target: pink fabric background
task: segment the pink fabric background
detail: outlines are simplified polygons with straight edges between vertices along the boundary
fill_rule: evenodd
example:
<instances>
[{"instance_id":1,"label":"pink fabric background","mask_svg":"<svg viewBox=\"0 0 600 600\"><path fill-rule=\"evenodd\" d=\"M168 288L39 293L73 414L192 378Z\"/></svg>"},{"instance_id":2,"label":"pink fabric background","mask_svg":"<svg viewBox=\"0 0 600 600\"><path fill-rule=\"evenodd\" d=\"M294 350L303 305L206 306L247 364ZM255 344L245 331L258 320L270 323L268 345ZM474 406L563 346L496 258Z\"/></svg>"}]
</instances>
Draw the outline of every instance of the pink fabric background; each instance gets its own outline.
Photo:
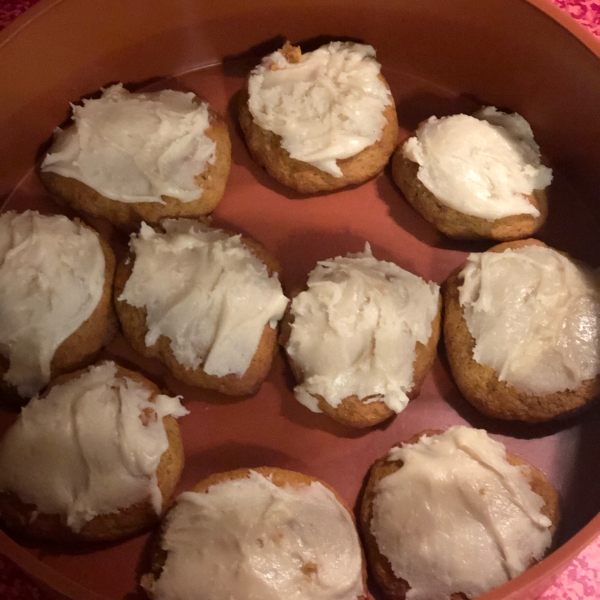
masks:
<instances>
[{"instance_id":1,"label":"pink fabric background","mask_svg":"<svg viewBox=\"0 0 600 600\"><path fill-rule=\"evenodd\" d=\"M558 579L555 584L542 595L539 600L583 600L600 599L600 538L598 538L571 563ZM47 596L9 560L0 555L0 600L46 600ZM574 18L582 25L600 38L600 0L549 0ZM0 30L31 6L39 0L0 0Z\"/></svg>"}]
</instances>

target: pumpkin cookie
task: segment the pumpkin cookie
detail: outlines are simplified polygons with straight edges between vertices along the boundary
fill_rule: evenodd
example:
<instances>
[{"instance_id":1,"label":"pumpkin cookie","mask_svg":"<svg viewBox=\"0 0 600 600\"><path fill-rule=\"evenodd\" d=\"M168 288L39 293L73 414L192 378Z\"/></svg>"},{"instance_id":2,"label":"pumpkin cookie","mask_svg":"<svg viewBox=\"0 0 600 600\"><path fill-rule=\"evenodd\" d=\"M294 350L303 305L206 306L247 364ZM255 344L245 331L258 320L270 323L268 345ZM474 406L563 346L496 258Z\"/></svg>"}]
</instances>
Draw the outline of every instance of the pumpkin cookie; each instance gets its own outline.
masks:
<instances>
[{"instance_id":1,"label":"pumpkin cookie","mask_svg":"<svg viewBox=\"0 0 600 600\"><path fill-rule=\"evenodd\" d=\"M333 42L312 52L302 54L300 48L287 43L278 51L268 56L253 70L241 95L239 114L240 123L252 156L273 177L285 185L303 193L326 192L365 182L383 169L397 144L398 126L394 102L388 85L380 73L380 65L375 60L375 51L371 46L351 43Z\"/></svg>"},{"instance_id":2,"label":"pumpkin cookie","mask_svg":"<svg viewBox=\"0 0 600 600\"><path fill-rule=\"evenodd\" d=\"M392 163L393 178L405 197L421 215L443 233L452 238L465 239L489 238L497 240L512 240L530 236L542 226L547 216L547 199L544 189L551 183L552 171L541 164L540 153L529 124L518 114L506 114L488 106L472 116L456 115L439 119L432 117L420 125L417 132L395 151Z\"/></svg>"},{"instance_id":3,"label":"pumpkin cookie","mask_svg":"<svg viewBox=\"0 0 600 600\"><path fill-rule=\"evenodd\" d=\"M333 489L318 479L300 473L275 468L263 467L255 469L242 469L214 475L196 485L191 492L184 492L166 516L162 529L160 543L155 552L151 571L141 579L150 598L187 598L191 600L218 600L262 598L281 599L366 600L366 569L351 510Z\"/></svg>"},{"instance_id":4,"label":"pumpkin cookie","mask_svg":"<svg viewBox=\"0 0 600 600\"><path fill-rule=\"evenodd\" d=\"M167 219L156 230L143 223L140 233L131 238L131 254L119 264L115 280L115 305L125 336L135 349L145 356L158 358L170 369L174 376L192 385L217 390L228 395L250 395L256 393L268 374L277 345L277 326L289 301L282 292L277 273L279 267L276 260L258 243L244 236L234 235L189 219Z\"/></svg>"},{"instance_id":5,"label":"pumpkin cookie","mask_svg":"<svg viewBox=\"0 0 600 600\"><path fill-rule=\"evenodd\" d=\"M410 399L418 395L421 385L435 358L441 319L441 299L438 286L402 269L395 264L375 259L368 244L364 252L319 262L308 278L307 288L293 299L282 325L281 342L285 349L298 384L294 391L297 400L314 412L324 412L336 420L354 427L369 427L381 422L402 411Z\"/></svg>"},{"instance_id":6,"label":"pumpkin cookie","mask_svg":"<svg viewBox=\"0 0 600 600\"><path fill-rule=\"evenodd\" d=\"M452 427L445 432L427 431L392 449L372 466L362 500L360 520L369 566L386 599L404 600L410 590L410 598L421 600L432 598L459 600L476 597L518 575L543 558L550 548L559 519L558 494L541 471L506 451L504 446L488 437L485 431L462 427Z\"/></svg>"},{"instance_id":7,"label":"pumpkin cookie","mask_svg":"<svg viewBox=\"0 0 600 600\"><path fill-rule=\"evenodd\" d=\"M467 400L485 415L501 419L541 422L569 413L583 406L600 393L600 277L597 272L536 240L532 239L501 244L483 253L470 255L465 266L456 269L443 285L445 304L444 337L448 358L456 383Z\"/></svg>"},{"instance_id":8,"label":"pumpkin cookie","mask_svg":"<svg viewBox=\"0 0 600 600\"><path fill-rule=\"evenodd\" d=\"M156 386L141 375L109 362L57 378L43 396L33 399L23 410L18 420L6 434L0 446L0 518L9 530L32 538L53 541L113 541L133 535L156 523L169 502L183 467L183 449L176 418L186 414L178 399L162 395Z\"/></svg>"},{"instance_id":9,"label":"pumpkin cookie","mask_svg":"<svg viewBox=\"0 0 600 600\"><path fill-rule=\"evenodd\" d=\"M85 214L104 217L118 227L131 231L137 229L142 221L156 224L164 217L197 217L213 210L223 195L231 164L231 144L226 124L222 117L204 101L193 94L170 90L148 93L129 93L120 83L103 90L101 98L84 100L82 106L73 106L73 124L57 134L41 165L39 175L46 188L58 200Z\"/></svg>"},{"instance_id":10,"label":"pumpkin cookie","mask_svg":"<svg viewBox=\"0 0 600 600\"><path fill-rule=\"evenodd\" d=\"M112 250L96 231L80 222L60 215L45 216L31 210L20 214L11 211L0 215L0 388L10 395L26 399L36 395L53 377L82 367L93 361L98 351L109 342L117 329L111 299L115 260Z\"/></svg>"}]
</instances>

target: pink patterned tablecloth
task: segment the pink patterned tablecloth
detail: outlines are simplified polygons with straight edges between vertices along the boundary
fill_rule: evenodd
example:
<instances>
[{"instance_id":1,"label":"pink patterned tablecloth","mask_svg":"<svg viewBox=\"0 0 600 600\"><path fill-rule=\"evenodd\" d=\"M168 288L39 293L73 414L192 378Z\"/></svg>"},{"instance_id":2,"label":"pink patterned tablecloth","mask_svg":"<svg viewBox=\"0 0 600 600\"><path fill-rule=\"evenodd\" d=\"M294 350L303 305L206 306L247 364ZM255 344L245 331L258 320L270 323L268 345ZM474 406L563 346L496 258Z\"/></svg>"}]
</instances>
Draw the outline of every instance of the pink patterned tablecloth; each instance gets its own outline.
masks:
<instances>
[{"instance_id":1,"label":"pink patterned tablecloth","mask_svg":"<svg viewBox=\"0 0 600 600\"><path fill-rule=\"evenodd\" d=\"M551 588L550 587L538 600L583 600L600 599L600 538L598 538L575 559L566 569ZM12 562L0 555L0 600L46 600L47 596ZM600 38L600 0L549 0L570 15L581 25ZM38 1L39 0L0 0L0 30Z\"/></svg>"}]
</instances>

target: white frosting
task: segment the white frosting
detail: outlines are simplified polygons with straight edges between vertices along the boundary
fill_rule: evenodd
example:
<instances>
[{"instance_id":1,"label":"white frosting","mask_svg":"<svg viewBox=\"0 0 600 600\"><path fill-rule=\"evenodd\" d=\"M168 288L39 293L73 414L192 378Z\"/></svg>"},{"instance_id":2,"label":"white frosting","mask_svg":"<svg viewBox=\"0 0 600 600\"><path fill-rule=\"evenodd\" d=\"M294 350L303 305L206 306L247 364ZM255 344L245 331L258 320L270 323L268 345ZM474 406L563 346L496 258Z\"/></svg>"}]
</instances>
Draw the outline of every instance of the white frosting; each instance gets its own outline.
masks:
<instances>
[{"instance_id":1,"label":"white frosting","mask_svg":"<svg viewBox=\"0 0 600 600\"><path fill-rule=\"evenodd\" d=\"M201 364L207 374L221 376L233 373L241 376L245 373L255 353L266 325L275 328L287 305L277 274L269 275L266 266L241 242L241 236L231 236L220 230L206 227L196 221L184 219L162 221L166 233L158 233L143 223L139 235L133 235L130 244L135 256L133 271L119 299L135 307L144 307L147 312L146 324L149 329L144 342L150 347L163 335L170 339L171 350L179 363L193 370Z\"/></svg>"},{"instance_id":2,"label":"white frosting","mask_svg":"<svg viewBox=\"0 0 600 600\"><path fill-rule=\"evenodd\" d=\"M341 177L342 173L335 160L354 156L378 140L386 123L383 110L392 103L391 93L379 76L381 65L375 61L375 50L371 46L352 43L333 42L313 52L302 54L300 62L291 64L279 51L267 56L252 72L248 82L249 98L248 105L255 124L281 137L281 146L295 159L306 162L336 177Z\"/></svg>"},{"instance_id":3,"label":"white frosting","mask_svg":"<svg viewBox=\"0 0 600 600\"><path fill-rule=\"evenodd\" d=\"M534 395L544 395L560 391L577 389L583 381L592 379L600 373L600 273L568 259L553 249L536 246L527 246L516 250L508 249L501 253L489 252L470 255L460 276L463 280L459 293L467 326L476 343L473 352L473 357L479 364L491 366L501 380L521 391Z\"/></svg>"},{"instance_id":4,"label":"white frosting","mask_svg":"<svg viewBox=\"0 0 600 600\"><path fill-rule=\"evenodd\" d=\"M180 496L175 507L169 512L163 533L162 548L168 552L162 572L152 589L154 600L232 600L354 600L364 594L362 575L362 555L354 523L346 510L328 489L316 482L300 488L275 486L270 480L252 471L248 478L227 481L210 487L207 493L186 492Z\"/></svg>"},{"instance_id":5,"label":"white frosting","mask_svg":"<svg viewBox=\"0 0 600 600\"><path fill-rule=\"evenodd\" d=\"M10 360L10 366L3 379L17 388L18 393L24 397L33 396L50 381L51 374L51 362L58 347L92 315L102 296L105 276L105 258L98 236L95 232L62 216L43 216L36 212L28 211L21 214L10 212L0 215L0 352Z\"/></svg>"},{"instance_id":6,"label":"white frosting","mask_svg":"<svg viewBox=\"0 0 600 600\"><path fill-rule=\"evenodd\" d=\"M315 393L336 408L345 397L355 395L362 399L379 400L396 412L402 411L408 403L407 393L413 388L413 369L416 342L427 344L432 332L431 324L438 311L439 285L425 281L392 263L374 259L368 243L364 252L319 262L308 278L308 288L293 300L291 310L294 319L286 351L305 376L304 382L295 388L296 399L315 412L320 412Z\"/></svg>"},{"instance_id":7,"label":"white frosting","mask_svg":"<svg viewBox=\"0 0 600 600\"><path fill-rule=\"evenodd\" d=\"M440 202L462 213L482 218L490 221L514 215L527 214L537 217L541 213L524 197L548 186L552 179L552 170L542 165L538 146L534 140L531 128L525 119L517 114L505 114L492 107L488 107L471 116L456 115L439 119L432 117L420 125L415 135L407 140L403 147L404 156L420 165L417 177Z\"/></svg>"},{"instance_id":8,"label":"white frosting","mask_svg":"<svg viewBox=\"0 0 600 600\"><path fill-rule=\"evenodd\" d=\"M462 427L452 427L443 434L430 437L422 437L418 443L392 448L387 460L403 461L403 467L377 483L371 528L380 551L389 561L396 577L406 580L411 587L406 596L407 600L450 600L452 593L463 592L468 598L473 598L517 576L529 566L532 559L540 560L551 543L550 520L540 512L545 502L542 497L533 492L528 482L529 468L510 465L506 459L504 446L488 437L485 431Z\"/></svg>"},{"instance_id":9,"label":"white frosting","mask_svg":"<svg viewBox=\"0 0 600 600\"><path fill-rule=\"evenodd\" d=\"M187 413L177 398L157 394L151 402L152 393L143 385L126 377L118 377L116 365L110 361L90 368L77 378L53 387L45 398L36 397L24 408L18 420L6 434L0 446L0 491L12 491L23 503L35 505L40 513L62 515L69 527L76 532L97 515L113 513L150 498L157 513L162 511L162 496L157 484L156 469L162 455L169 446L162 419L165 415L182 416ZM151 411L158 417L143 423L142 416Z\"/></svg>"},{"instance_id":10,"label":"white frosting","mask_svg":"<svg viewBox=\"0 0 600 600\"><path fill-rule=\"evenodd\" d=\"M63 131L58 130L54 144L42 163L41 170L55 173L81 181L109 199L125 202L164 202L161 196L170 196L185 203L200 198L203 190L195 181L195 177L202 174L208 163L213 164L216 158L216 143L205 134L211 123L206 102L196 103L194 94L168 90L151 93L129 93L120 83L104 90L101 98L84 100L82 106L72 105L74 124Z\"/></svg>"}]
</instances>

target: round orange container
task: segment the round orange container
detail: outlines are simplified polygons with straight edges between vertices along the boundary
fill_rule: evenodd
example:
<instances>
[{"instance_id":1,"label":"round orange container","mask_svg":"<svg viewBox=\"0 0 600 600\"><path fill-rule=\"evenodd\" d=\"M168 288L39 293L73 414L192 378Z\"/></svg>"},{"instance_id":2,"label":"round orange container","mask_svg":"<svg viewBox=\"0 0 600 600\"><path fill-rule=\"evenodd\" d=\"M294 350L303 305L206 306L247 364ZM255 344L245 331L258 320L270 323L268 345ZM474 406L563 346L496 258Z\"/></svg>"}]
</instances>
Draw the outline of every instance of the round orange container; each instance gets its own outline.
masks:
<instances>
[{"instance_id":1,"label":"round orange container","mask_svg":"<svg viewBox=\"0 0 600 600\"><path fill-rule=\"evenodd\" d=\"M228 119L233 145L233 165L225 196L214 214L215 224L255 236L282 262L284 288L298 287L318 260L362 250L368 240L377 258L389 260L439 284L471 251L485 249L489 245L453 242L440 235L408 206L386 172L364 185L326 196L300 197L276 183L251 161L236 124L234 96L259 57L277 48L285 38L297 42L352 38L374 45L396 101L403 137L425 118L469 110L483 103L514 110L526 116L556 177L550 189L550 216L539 237L549 244L598 267L600 222L600 44L544 0L255 0L171 0L44 0L0 34L0 196L4 210L33 208L48 212L60 212L37 180L34 167L54 128L69 116L69 104L111 82L122 81L143 88L181 85L203 96ZM176 382L159 363L139 357L119 336L103 354L135 367L172 393L182 394L191 414L180 421L187 458L179 492L211 473L240 467L275 466L294 469L325 479L354 505L370 464L396 443L421 430L465 423L486 429L509 448L545 471L562 495L564 516L555 553L517 579L483 596L482 600L534 600L570 560L600 532L600 414L597 407L566 421L537 426L502 423L478 415L459 394L441 350L419 396L400 416L370 431L351 431L305 409L293 399L293 380L283 357L277 356L269 377L256 397L236 401ZM146 568L146 535L114 546L66 548L16 542L0 531L0 549L50 590L74 600L114 600L143 598L136 583ZM104 223L94 222L119 254L125 250L127 238ZM14 422L16 414L0 408L0 434Z\"/></svg>"}]
</instances>

